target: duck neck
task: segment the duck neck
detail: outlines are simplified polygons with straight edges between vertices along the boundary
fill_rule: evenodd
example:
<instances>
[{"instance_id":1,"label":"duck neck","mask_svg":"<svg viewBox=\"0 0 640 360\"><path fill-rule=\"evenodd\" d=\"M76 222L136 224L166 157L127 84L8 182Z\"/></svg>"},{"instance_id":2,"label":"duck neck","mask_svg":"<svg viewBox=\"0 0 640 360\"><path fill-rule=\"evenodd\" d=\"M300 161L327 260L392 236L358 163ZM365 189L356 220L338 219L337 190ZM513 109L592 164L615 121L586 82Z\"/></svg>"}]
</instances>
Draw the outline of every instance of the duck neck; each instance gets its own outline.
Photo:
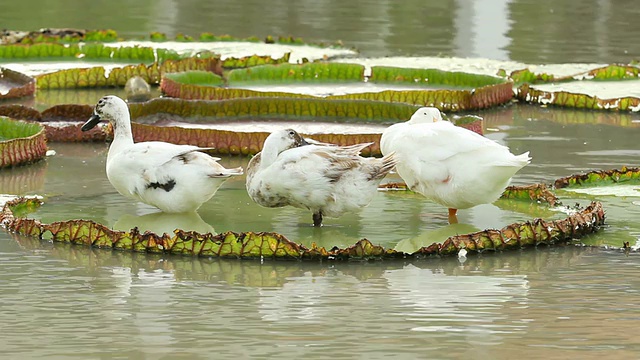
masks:
<instances>
[{"instance_id":1,"label":"duck neck","mask_svg":"<svg viewBox=\"0 0 640 360\"><path fill-rule=\"evenodd\" d=\"M261 168L265 168L273 164L276 160L279 154L278 150L276 147L270 146L266 146L269 144L265 144L261 152L260 165Z\"/></svg>"},{"instance_id":2,"label":"duck neck","mask_svg":"<svg viewBox=\"0 0 640 360\"><path fill-rule=\"evenodd\" d=\"M110 156L119 152L123 149L133 144L134 143L131 129L130 118L128 114L123 114L121 120L117 122L113 121L111 123L113 127L114 134L114 138L110 146L109 151L109 156Z\"/></svg>"}]
</instances>

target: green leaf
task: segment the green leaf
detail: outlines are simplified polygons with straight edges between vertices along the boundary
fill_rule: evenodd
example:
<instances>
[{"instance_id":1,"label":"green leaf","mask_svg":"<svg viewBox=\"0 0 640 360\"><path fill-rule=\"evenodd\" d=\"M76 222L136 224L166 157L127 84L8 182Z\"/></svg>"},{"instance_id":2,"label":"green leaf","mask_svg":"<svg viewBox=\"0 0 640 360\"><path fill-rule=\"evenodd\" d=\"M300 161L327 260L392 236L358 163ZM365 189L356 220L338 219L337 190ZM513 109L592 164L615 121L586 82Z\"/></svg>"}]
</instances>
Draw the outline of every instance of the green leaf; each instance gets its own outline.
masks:
<instances>
[{"instance_id":1,"label":"green leaf","mask_svg":"<svg viewBox=\"0 0 640 360\"><path fill-rule=\"evenodd\" d=\"M258 66L245 69L238 69L230 71L227 76L229 84L238 85L245 83L278 83L323 82L364 81L364 66L356 64L330 63L308 63L306 64L280 64L276 66Z\"/></svg>"}]
</instances>

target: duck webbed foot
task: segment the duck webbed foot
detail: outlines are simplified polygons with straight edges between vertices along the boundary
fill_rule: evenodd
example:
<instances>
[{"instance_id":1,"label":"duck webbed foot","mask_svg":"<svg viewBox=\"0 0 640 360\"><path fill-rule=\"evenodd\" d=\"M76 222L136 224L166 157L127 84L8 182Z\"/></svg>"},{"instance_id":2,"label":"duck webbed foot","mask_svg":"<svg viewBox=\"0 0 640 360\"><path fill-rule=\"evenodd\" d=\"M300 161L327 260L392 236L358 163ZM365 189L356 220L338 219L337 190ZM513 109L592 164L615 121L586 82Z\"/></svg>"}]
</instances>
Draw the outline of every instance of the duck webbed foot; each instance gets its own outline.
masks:
<instances>
[{"instance_id":1,"label":"duck webbed foot","mask_svg":"<svg viewBox=\"0 0 640 360\"><path fill-rule=\"evenodd\" d=\"M448 218L449 224L456 224L458 223L457 214L457 209L448 208Z\"/></svg>"},{"instance_id":2,"label":"duck webbed foot","mask_svg":"<svg viewBox=\"0 0 640 360\"><path fill-rule=\"evenodd\" d=\"M321 211L316 213L313 213L312 219L313 217L313 225L314 227L318 227L322 226L322 219L323 219Z\"/></svg>"}]
</instances>

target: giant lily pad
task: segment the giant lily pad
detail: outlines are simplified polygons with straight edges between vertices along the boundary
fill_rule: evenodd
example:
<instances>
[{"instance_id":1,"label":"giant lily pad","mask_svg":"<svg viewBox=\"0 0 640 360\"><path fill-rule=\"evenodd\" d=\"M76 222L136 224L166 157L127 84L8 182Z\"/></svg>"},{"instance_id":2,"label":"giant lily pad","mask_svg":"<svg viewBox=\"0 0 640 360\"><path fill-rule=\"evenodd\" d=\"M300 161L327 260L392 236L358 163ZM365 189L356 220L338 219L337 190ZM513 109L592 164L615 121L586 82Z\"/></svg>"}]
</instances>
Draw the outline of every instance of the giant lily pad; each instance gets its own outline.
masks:
<instances>
[{"instance_id":1,"label":"giant lily pad","mask_svg":"<svg viewBox=\"0 0 640 360\"><path fill-rule=\"evenodd\" d=\"M19 165L33 162L42 159L46 154L47 147L44 128L38 124L12 120L6 117L0 117L0 168Z\"/></svg>"},{"instance_id":2,"label":"giant lily pad","mask_svg":"<svg viewBox=\"0 0 640 360\"><path fill-rule=\"evenodd\" d=\"M621 169L603 170L593 171L586 173L574 175L558 179L554 183L554 188L568 188L590 186L594 186L628 184L640 184L640 168L622 167Z\"/></svg>"},{"instance_id":3,"label":"giant lily pad","mask_svg":"<svg viewBox=\"0 0 640 360\"><path fill-rule=\"evenodd\" d=\"M626 111L640 111L640 98L633 96L627 96L608 98L599 98L601 97L570 91L565 91L563 87L560 87L556 90L549 90L537 89L527 84L524 84L518 88L517 98L523 101L547 105L553 105L565 107L579 108L580 109Z\"/></svg>"},{"instance_id":4,"label":"giant lily pad","mask_svg":"<svg viewBox=\"0 0 640 360\"><path fill-rule=\"evenodd\" d=\"M361 86L355 93L325 96L330 99L372 100L390 102L400 102L424 106L434 106L443 110L454 111L486 108L507 102L513 98L512 83L496 77L455 72L449 72L431 69L410 69L387 67L373 67L371 76L364 77L364 66L355 64L341 63L310 63L299 65L286 64L274 66L264 66L235 70L228 73L226 82L233 87L245 87L249 85L269 84L274 85L284 83L291 85L298 84L326 84L347 83ZM161 84L162 90L170 96L188 99L199 99L214 100L238 97L278 96L295 97L310 97L309 95L270 91L268 86L262 91L220 87L220 79L200 73L169 75L164 78ZM453 87L456 89L424 89L425 85L441 87ZM383 88L386 86L406 86L401 90ZM371 84L377 84L382 88L372 91ZM367 82L369 87L363 87Z\"/></svg>"},{"instance_id":5,"label":"giant lily pad","mask_svg":"<svg viewBox=\"0 0 640 360\"><path fill-rule=\"evenodd\" d=\"M447 256L456 255L461 250L477 253L489 250L499 251L519 249L544 244L549 245L568 242L598 230L604 223L605 215L601 203L594 202L584 209L562 220L548 221L537 219L531 222L517 223L506 226L500 230L487 230L465 235L451 236L443 242L423 247L413 253L409 254L375 245L367 239L362 239L352 246L342 249L335 248L328 250L323 247L306 247L296 243L277 233L230 232L214 235L176 229L173 235L165 234L161 236L150 232L141 233L135 228L130 231L116 231L95 222L86 220L73 220L44 224L37 220L20 217L41 204L41 200L33 198L17 198L6 203L0 216L0 223L4 224L8 230L24 235L44 239L50 238L54 241L114 250L196 256L238 258L244 259L259 258L318 260L384 259L399 258L421 258L427 256Z\"/></svg>"},{"instance_id":6,"label":"giant lily pad","mask_svg":"<svg viewBox=\"0 0 640 360\"><path fill-rule=\"evenodd\" d=\"M535 73L529 69L525 69L514 71L509 76L516 84L529 83L529 84L548 83L553 82L557 83L562 82L568 82L576 80L618 80L637 79L640 75L640 68L632 65L623 65L614 64L596 68L585 72L580 72L572 75L556 76L554 74L540 73Z\"/></svg>"},{"instance_id":7,"label":"giant lily pad","mask_svg":"<svg viewBox=\"0 0 640 360\"><path fill-rule=\"evenodd\" d=\"M0 100L5 99L24 97L33 95L35 91L35 79L33 78L13 70L2 68L0 66Z\"/></svg>"},{"instance_id":8,"label":"giant lily pad","mask_svg":"<svg viewBox=\"0 0 640 360\"><path fill-rule=\"evenodd\" d=\"M640 95L635 91L640 73L640 68L632 65L609 65L573 75L557 77L545 73L535 74L527 69L513 72L510 77L517 83L523 83L517 90L517 98L523 101L541 104L584 109L624 111L640 111Z\"/></svg>"},{"instance_id":9,"label":"giant lily pad","mask_svg":"<svg viewBox=\"0 0 640 360\"><path fill-rule=\"evenodd\" d=\"M143 123L133 122L132 128L136 141L163 141L181 144L188 144L216 148L212 151L221 154L254 154L260 150L268 132L245 129L232 131L228 130L216 129L216 123L233 121L240 125L243 120L268 119L295 120L296 122L331 121L379 124L390 123L407 120L416 109L412 105L359 100L355 101L318 99L266 98L248 98L214 102L208 101L191 101L163 98L140 104L130 104L132 118ZM73 142L96 141L105 141L110 135L110 126L103 129L97 127L87 132L80 131L81 124L92 115L92 105L57 105L45 110L41 113L21 106L0 106L0 113L15 118L39 119L46 130L47 138L51 141ZM375 144L363 150L363 155L380 155L379 145L380 132L374 132L306 134L317 140L343 145L370 142ZM451 119L457 124L482 134L481 120L473 115ZM158 121L164 122L163 126L144 124ZM172 119L167 125L165 119ZM170 125L177 121L177 125Z\"/></svg>"}]
</instances>

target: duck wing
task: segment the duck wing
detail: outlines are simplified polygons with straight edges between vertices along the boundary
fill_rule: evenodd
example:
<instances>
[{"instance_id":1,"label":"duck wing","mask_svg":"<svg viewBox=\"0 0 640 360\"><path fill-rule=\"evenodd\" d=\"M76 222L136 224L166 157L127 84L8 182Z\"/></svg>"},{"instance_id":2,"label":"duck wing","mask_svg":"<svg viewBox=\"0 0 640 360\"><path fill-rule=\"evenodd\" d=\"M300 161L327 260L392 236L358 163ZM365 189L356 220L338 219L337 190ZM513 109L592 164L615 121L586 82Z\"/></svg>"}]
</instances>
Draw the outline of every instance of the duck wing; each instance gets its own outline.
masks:
<instances>
[{"instance_id":1,"label":"duck wing","mask_svg":"<svg viewBox=\"0 0 640 360\"><path fill-rule=\"evenodd\" d=\"M471 131L454 125L446 121L439 121L434 123L410 124L403 123L394 125L385 130L381 139L381 147L384 153L395 152L400 171L406 174L410 172L414 174L415 179L405 179L405 181L419 180L425 182L445 181L449 178L451 169L448 165L449 161L453 164L460 164L460 159L470 159L471 164L478 155L483 157L483 165L494 166L513 166L515 156L511 154L508 148L490 139ZM517 162L528 161L528 154L523 154L525 158L519 158Z\"/></svg>"},{"instance_id":2,"label":"duck wing","mask_svg":"<svg viewBox=\"0 0 640 360\"><path fill-rule=\"evenodd\" d=\"M169 191L176 183L176 177L191 176L225 177L242 174L242 168L226 169L218 163L219 158L213 157L199 151L209 149L186 145L178 145L162 142L143 142L134 144L118 153L108 164L108 174L112 183L116 182L120 183L119 189L125 188L129 194L140 194L145 190L151 188L159 188Z\"/></svg>"},{"instance_id":3,"label":"duck wing","mask_svg":"<svg viewBox=\"0 0 640 360\"><path fill-rule=\"evenodd\" d=\"M261 205L272 207L291 205L304 208L317 209L322 207L335 196L335 186L343 175L353 169L361 166L358 155L361 150L371 143L348 146L325 146L309 145L288 149L279 154L275 162L268 167L259 171L248 169L248 178L250 195Z\"/></svg>"}]
</instances>

